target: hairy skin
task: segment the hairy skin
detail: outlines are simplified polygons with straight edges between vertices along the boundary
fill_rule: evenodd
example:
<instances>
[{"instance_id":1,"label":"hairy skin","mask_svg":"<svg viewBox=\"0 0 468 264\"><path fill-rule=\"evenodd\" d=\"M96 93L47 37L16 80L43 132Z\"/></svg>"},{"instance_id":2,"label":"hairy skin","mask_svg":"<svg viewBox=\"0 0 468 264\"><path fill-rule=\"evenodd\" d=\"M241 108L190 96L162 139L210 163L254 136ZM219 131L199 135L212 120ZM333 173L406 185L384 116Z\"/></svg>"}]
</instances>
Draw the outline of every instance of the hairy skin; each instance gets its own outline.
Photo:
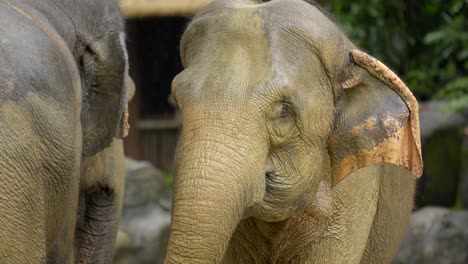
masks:
<instances>
[{"instance_id":1,"label":"hairy skin","mask_svg":"<svg viewBox=\"0 0 468 264\"><path fill-rule=\"evenodd\" d=\"M124 110L133 87L129 76L123 36L123 25L117 1L104 2L61 0L40 1L30 0L0 0L0 216L0 258L2 263L110 263L113 243L117 230L123 191L123 149L121 140L113 138L125 135L126 123Z\"/></svg>"},{"instance_id":2,"label":"hairy skin","mask_svg":"<svg viewBox=\"0 0 468 264\"><path fill-rule=\"evenodd\" d=\"M346 37L341 30L315 7L299 0L220 0L213 2L197 14L184 33L181 43L181 58L185 69L173 81L173 97L183 115L183 131L176 158L175 190L171 231L165 263L390 263L406 229L413 204L415 182L422 169L416 105L408 88L384 65L356 48Z\"/></svg>"}]
</instances>

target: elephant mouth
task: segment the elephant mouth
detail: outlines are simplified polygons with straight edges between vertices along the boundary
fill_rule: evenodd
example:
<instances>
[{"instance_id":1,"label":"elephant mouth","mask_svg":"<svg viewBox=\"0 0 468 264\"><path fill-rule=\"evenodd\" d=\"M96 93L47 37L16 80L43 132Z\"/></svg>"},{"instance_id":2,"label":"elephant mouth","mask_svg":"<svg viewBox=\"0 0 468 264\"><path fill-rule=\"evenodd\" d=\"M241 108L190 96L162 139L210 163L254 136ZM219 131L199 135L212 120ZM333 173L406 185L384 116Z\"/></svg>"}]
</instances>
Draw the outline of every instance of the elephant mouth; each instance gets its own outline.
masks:
<instances>
[{"instance_id":1,"label":"elephant mouth","mask_svg":"<svg viewBox=\"0 0 468 264\"><path fill-rule=\"evenodd\" d=\"M280 172L273 170L269 170L265 172L265 194L262 202L255 205L250 212L246 214L246 217L255 217L266 222L277 222L282 221L291 216L292 212L296 210L297 208L291 200L291 185L285 182L286 176Z\"/></svg>"},{"instance_id":2,"label":"elephant mouth","mask_svg":"<svg viewBox=\"0 0 468 264\"><path fill-rule=\"evenodd\" d=\"M273 196L277 196L280 192L281 194L281 186L283 185L281 179L283 177L278 171L274 170L270 170L265 173L265 181L266 185L265 188L266 194L263 201L268 202Z\"/></svg>"}]
</instances>

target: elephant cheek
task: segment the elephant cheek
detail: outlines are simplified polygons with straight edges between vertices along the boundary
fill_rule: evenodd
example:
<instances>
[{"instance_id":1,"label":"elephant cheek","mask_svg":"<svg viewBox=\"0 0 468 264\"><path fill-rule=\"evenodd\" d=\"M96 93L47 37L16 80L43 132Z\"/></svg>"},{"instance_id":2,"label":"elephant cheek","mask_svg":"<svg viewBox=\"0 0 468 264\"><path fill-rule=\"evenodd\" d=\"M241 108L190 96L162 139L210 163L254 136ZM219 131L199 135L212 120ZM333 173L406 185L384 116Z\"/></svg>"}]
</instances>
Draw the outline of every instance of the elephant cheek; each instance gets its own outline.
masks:
<instances>
[{"instance_id":1,"label":"elephant cheek","mask_svg":"<svg viewBox=\"0 0 468 264\"><path fill-rule=\"evenodd\" d=\"M276 171L276 173L266 173L265 177L266 181L266 190L264 198L250 209L248 216L252 216L267 222L280 222L304 210L306 206L314 200L318 194L319 186L325 184L329 186L330 164L329 157L321 146L307 148L303 147L299 150L289 152L283 157L276 159L268 158L266 171Z\"/></svg>"}]
</instances>

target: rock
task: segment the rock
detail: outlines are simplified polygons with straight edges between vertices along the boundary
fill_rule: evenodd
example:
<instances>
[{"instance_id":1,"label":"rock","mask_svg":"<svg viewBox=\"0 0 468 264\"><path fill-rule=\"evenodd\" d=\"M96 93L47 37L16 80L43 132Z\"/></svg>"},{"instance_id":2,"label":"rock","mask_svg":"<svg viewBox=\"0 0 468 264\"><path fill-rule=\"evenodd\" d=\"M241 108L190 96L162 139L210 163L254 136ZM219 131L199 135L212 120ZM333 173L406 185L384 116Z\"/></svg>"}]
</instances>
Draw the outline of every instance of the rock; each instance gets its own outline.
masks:
<instances>
[{"instance_id":1,"label":"rock","mask_svg":"<svg viewBox=\"0 0 468 264\"><path fill-rule=\"evenodd\" d=\"M128 264L163 263L168 239L170 223L171 192L166 183L164 178L161 173L148 162L142 162L126 159L126 169L125 192L123 209L120 227L122 233L128 234L131 241L128 252ZM119 236L117 240L116 257L119 252L124 251L119 243ZM115 264L127 263L125 262L113 262ZM123 245L128 246L124 242Z\"/></svg>"},{"instance_id":2,"label":"rock","mask_svg":"<svg viewBox=\"0 0 468 264\"><path fill-rule=\"evenodd\" d=\"M454 128L462 128L467 124L468 120L468 106L461 110L455 112L450 110L450 101L428 101L430 102L419 103L420 129L422 143L434 133L438 131L443 130Z\"/></svg>"},{"instance_id":3,"label":"rock","mask_svg":"<svg viewBox=\"0 0 468 264\"><path fill-rule=\"evenodd\" d=\"M439 207L425 207L413 213L411 217L410 227L403 241L400 249L393 263L396 264L418 264L422 263L427 264L457 264L468 263L468 211L453 211Z\"/></svg>"},{"instance_id":4,"label":"rock","mask_svg":"<svg viewBox=\"0 0 468 264\"><path fill-rule=\"evenodd\" d=\"M151 162L143 161L136 161L127 158L125 162L126 172L124 203L124 208L133 208L143 206L157 201L164 209L171 210L171 193L161 172L152 166Z\"/></svg>"}]
</instances>

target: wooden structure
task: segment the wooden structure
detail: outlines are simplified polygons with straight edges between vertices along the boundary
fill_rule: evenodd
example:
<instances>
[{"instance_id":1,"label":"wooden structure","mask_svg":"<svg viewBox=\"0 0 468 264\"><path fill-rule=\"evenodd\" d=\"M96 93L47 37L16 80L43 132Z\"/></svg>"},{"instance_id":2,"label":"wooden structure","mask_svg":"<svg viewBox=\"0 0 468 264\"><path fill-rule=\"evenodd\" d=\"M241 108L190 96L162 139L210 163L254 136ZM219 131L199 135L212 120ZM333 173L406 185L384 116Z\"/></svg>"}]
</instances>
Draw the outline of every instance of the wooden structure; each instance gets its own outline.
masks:
<instances>
[{"instance_id":1,"label":"wooden structure","mask_svg":"<svg viewBox=\"0 0 468 264\"><path fill-rule=\"evenodd\" d=\"M191 15L199 9L211 1L212 0L120 0L120 5L123 12L126 17L129 18L156 16L184 16Z\"/></svg>"},{"instance_id":2,"label":"wooden structure","mask_svg":"<svg viewBox=\"0 0 468 264\"><path fill-rule=\"evenodd\" d=\"M126 18L127 30L127 44L130 62L130 74L134 80L137 88L136 93L130 104L130 133L124 142L126 156L140 160L149 160L158 168L168 171L172 170L175 150L181 125L181 121L177 114L167 101L170 90L170 84L173 78L182 70L178 50L180 36L189 20L190 16L212 0L119 0L123 12Z\"/></svg>"}]
</instances>

